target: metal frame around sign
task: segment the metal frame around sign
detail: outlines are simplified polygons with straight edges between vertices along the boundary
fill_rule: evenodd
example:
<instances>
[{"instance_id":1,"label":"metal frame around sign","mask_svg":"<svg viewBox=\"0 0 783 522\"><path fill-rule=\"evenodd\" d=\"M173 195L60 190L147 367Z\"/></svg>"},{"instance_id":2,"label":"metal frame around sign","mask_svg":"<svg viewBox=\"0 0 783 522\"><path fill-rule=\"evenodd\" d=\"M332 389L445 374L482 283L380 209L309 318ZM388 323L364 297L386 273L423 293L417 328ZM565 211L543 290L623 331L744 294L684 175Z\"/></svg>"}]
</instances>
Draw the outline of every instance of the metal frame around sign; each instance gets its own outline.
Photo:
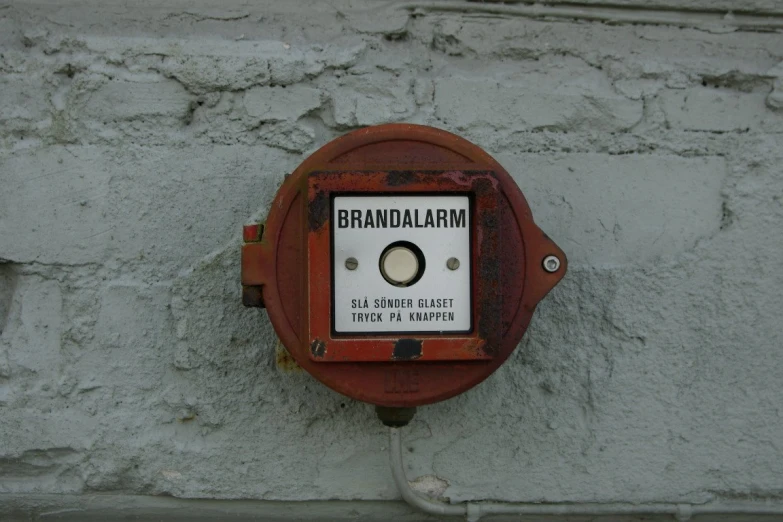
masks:
<instances>
[{"instance_id":1,"label":"metal frame around sign","mask_svg":"<svg viewBox=\"0 0 783 522\"><path fill-rule=\"evenodd\" d=\"M371 362L412 360L431 361L492 359L498 341L495 337L500 329L500 314L480 314L476 303L493 303L498 307L502 300L499 278L499 258L501 235L499 224L497 179L491 171L411 171L350 172L315 172L308 176L308 276L309 357L315 362ZM471 332L442 334L438 332L342 334L335 333L333 326L334 295L333 288L332 200L336 195L368 195L463 194L471 198L471 303L472 327Z\"/></svg>"}]
</instances>

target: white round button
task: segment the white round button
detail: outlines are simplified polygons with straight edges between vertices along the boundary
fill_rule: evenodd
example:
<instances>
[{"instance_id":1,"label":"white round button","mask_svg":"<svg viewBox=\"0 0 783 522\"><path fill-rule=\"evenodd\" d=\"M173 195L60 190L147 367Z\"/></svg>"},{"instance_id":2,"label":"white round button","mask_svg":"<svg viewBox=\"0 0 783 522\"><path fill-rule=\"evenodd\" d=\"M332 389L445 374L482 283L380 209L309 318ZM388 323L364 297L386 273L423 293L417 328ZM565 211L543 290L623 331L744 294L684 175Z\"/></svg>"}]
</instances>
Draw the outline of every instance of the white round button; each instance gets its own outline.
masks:
<instances>
[{"instance_id":1,"label":"white round button","mask_svg":"<svg viewBox=\"0 0 783 522\"><path fill-rule=\"evenodd\" d=\"M419 265L417 257L410 249L400 246L392 248L386 252L381 261L381 269L385 278L391 282L397 284L406 284L415 278L418 273Z\"/></svg>"}]
</instances>

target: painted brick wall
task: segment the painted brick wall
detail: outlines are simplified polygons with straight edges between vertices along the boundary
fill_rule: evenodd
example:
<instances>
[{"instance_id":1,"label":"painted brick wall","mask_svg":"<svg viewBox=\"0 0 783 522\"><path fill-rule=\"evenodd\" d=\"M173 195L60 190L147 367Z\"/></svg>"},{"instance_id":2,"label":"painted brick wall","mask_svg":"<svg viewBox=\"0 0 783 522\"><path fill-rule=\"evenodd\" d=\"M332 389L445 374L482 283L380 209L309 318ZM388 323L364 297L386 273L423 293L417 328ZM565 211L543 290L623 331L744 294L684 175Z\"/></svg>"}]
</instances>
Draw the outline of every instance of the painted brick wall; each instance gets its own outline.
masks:
<instances>
[{"instance_id":1,"label":"painted brick wall","mask_svg":"<svg viewBox=\"0 0 783 522\"><path fill-rule=\"evenodd\" d=\"M286 363L264 311L243 309L239 301L238 256L242 223L264 216L281 180L309 153L336 136L361 126L400 121L428 124L461 134L496 156L525 191L537 222L569 253L570 274L542 303L522 344L507 364L486 382L456 399L422 409L405 435L410 478L432 474L450 483L444 494L455 500L487 498L526 501L651 501L702 502L717 498L781 497L783 488L783 33L708 22L685 27L516 16L513 5L495 13L466 2L373 3L369 1L220 3L216 2L0 2L0 494L114 493L289 500L399 498L387 468L385 431L369 406L340 397ZM669 1L674 13L698 18L706 2ZM780 22L779 2L742 3Z\"/></svg>"}]
</instances>

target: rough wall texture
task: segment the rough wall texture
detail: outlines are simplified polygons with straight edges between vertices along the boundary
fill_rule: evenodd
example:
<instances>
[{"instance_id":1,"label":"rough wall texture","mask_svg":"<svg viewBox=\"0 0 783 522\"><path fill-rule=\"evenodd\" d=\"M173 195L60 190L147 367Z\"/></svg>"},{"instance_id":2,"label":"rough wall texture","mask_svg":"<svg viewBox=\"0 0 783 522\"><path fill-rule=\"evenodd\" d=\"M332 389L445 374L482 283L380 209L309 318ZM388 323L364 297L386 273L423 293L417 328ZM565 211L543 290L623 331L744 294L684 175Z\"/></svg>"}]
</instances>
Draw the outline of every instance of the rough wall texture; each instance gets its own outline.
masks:
<instances>
[{"instance_id":1,"label":"rough wall texture","mask_svg":"<svg viewBox=\"0 0 783 522\"><path fill-rule=\"evenodd\" d=\"M570 254L568 276L541 305L519 350L493 377L461 397L422 409L406 433L409 476L435 475L450 483L444 494L454 500L489 498L526 501L705 501L716 498L783 497L783 33L710 26L692 28L537 19L503 14L355 2L164 3L167 7L69 1L0 3L0 493L115 493L280 500L398 498L386 464L386 435L369 406L340 397L286 363L264 311L243 309L239 301L238 258L241 224L264 214L284 175L317 147L352 128L393 121L430 124L463 135L496 156L525 191L537 222ZM775 2L759 2L759 9L775 11Z\"/></svg>"}]
</instances>

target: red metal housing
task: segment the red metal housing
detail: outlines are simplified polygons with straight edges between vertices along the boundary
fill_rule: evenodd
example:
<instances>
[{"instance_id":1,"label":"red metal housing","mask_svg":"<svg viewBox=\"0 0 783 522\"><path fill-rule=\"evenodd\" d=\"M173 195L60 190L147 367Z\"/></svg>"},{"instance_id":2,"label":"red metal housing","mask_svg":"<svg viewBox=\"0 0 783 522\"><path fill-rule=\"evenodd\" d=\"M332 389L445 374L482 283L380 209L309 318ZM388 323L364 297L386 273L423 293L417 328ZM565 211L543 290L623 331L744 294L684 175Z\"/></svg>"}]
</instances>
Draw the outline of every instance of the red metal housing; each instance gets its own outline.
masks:
<instances>
[{"instance_id":1,"label":"red metal housing","mask_svg":"<svg viewBox=\"0 0 783 522\"><path fill-rule=\"evenodd\" d=\"M464 391L488 377L510 355L524 333L537 303L566 274L566 255L534 224L527 202L510 176L495 160L477 146L448 132L419 125L391 124L357 130L327 144L302 163L279 189L265 224L245 226L242 256L243 303L249 306L265 306L277 334L299 365L327 386L350 397L381 406L411 407L443 400ZM392 194L452 193L472 196L472 331L464 334L335 334L332 327L331 197L335 194L355 193ZM552 254L561 261L555 272L544 270L543 259Z\"/></svg>"}]
</instances>

